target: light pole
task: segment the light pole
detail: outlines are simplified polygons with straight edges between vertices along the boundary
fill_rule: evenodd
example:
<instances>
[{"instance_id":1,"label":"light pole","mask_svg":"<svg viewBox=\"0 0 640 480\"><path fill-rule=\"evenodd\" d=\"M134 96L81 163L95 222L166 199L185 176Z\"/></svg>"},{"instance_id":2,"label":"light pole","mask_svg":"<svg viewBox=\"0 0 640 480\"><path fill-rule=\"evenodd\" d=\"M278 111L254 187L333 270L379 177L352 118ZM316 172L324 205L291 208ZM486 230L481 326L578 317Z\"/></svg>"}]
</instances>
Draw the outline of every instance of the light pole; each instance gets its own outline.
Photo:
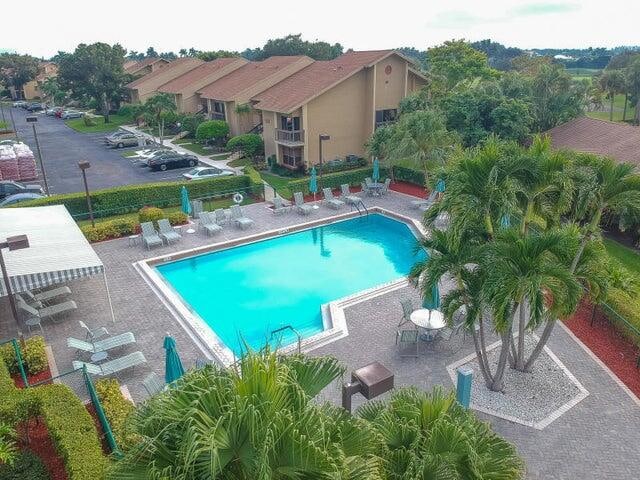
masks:
<instances>
[{"instance_id":1,"label":"light pole","mask_svg":"<svg viewBox=\"0 0 640 480\"><path fill-rule=\"evenodd\" d=\"M40 146L39 141L37 134L36 126L35 126L38 120L36 116L30 116L26 118L27 123L31 123L32 125L35 140L41 169L42 173L45 190L45 194L49 195L49 191L46 174L45 168Z\"/></svg>"},{"instance_id":2,"label":"light pole","mask_svg":"<svg viewBox=\"0 0 640 480\"><path fill-rule=\"evenodd\" d=\"M323 159L322 146L322 142L330 140L330 136L326 134L320 134L319 137L319 163L320 167L319 178L319 186L318 190L322 192L323 185L322 181L323 175Z\"/></svg>"},{"instance_id":3,"label":"light pole","mask_svg":"<svg viewBox=\"0 0 640 480\"><path fill-rule=\"evenodd\" d=\"M14 137L17 139L15 140L19 140L18 134L13 114L13 108L9 108L9 112L13 130L14 132Z\"/></svg>"},{"instance_id":4,"label":"light pole","mask_svg":"<svg viewBox=\"0 0 640 480\"><path fill-rule=\"evenodd\" d=\"M92 207L88 186L86 175L86 170L90 168L90 162L84 160L77 163L82 173L85 191L87 205L92 227L95 227L94 217Z\"/></svg>"},{"instance_id":5,"label":"light pole","mask_svg":"<svg viewBox=\"0 0 640 480\"><path fill-rule=\"evenodd\" d=\"M0 268L2 271L3 280L8 297L13 317L16 324L19 338L22 338L22 334L18 318L18 314L10 284L8 274L2 253L2 249L7 248L11 251L28 248L29 246L29 242L26 235L18 235L16 236L8 237L4 242L0 242Z\"/></svg>"}]
</instances>

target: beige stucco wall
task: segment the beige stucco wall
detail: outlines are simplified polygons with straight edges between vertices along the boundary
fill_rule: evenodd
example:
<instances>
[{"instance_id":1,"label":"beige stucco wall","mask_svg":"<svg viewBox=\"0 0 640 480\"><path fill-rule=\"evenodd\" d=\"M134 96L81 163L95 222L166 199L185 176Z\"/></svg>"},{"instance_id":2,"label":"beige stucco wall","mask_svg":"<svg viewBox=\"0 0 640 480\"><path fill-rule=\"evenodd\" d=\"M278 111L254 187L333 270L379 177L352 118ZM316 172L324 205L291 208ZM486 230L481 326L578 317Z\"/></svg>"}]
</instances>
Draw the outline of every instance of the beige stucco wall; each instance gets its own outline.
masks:
<instances>
[{"instance_id":1,"label":"beige stucco wall","mask_svg":"<svg viewBox=\"0 0 640 480\"><path fill-rule=\"evenodd\" d=\"M31 100L37 98L42 98L42 93L39 88L37 81L33 80L28 82L23 85L23 92L25 100Z\"/></svg>"},{"instance_id":2,"label":"beige stucco wall","mask_svg":"<svg viewBox=\"0 0 640 480\"><path fill-rule=\"evenodd\" d=\"M404 97L405 88L406 68L407 62L398 56L392 55L376 64L375 82L375 110L392 109L397 108L401 99ZM391 66L391 73L387 74L386 69Z\"/></svg>"}]
</instances>

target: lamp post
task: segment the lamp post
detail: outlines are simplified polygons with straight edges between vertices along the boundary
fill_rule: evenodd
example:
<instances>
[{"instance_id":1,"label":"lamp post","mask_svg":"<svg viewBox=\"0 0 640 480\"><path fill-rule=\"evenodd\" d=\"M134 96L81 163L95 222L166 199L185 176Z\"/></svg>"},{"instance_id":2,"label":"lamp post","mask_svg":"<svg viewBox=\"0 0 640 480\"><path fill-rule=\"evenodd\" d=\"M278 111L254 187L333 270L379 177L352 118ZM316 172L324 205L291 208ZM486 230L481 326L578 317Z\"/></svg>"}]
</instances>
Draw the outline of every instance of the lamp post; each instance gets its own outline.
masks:
<instances>
[{"instance_id":1,"label":"lamp post","mask_svg":"<svg viewBox=\"0 0 640 480\"><path fill-rule=\"evenodd\" d=\"M15 124L15 120L13 114L13 109L11 108L9 108L9 112L12 126L14 132L14 136L16 140L19 140L17 129Z\"/></svg>"},{"instance_id":2,"label":"lamp post","mask_svg":"<svg viewBox=\"0 0 640 480\"><path fill-rule=\"evenodd\" d=\"M39 141L37 134L36 126L35 126L38 120L37 116L30 116L26 118L26 122L32 124L33 131L37 149L40 165L42 173L45 190L47 196L50 192L49 191L46 174L45 168L40 146Z\"/></svg>"},{"instance_id":3,"label":"lamp post","mask_svg":"<svg viewBox=\"0 0 640 480\"><path fill-rule=\"evenodd\" d=\"M11 251L28 248L29 246L29 242L26 235L19 235L15 236L9 237L3 242L0 242L0 268L2 271L3 280L9 301L13 318L16 324L19 338L22 338L22 334L18 318L17 308L16 307L12 292L8 274L2 253L2 249L7 248Z\"/></svg>"},{"instance_id":4,"label":"lamp post","mask_svg":"<svg viewBox=\"0 0 640 480\"><path fill-rule=\"evenodd\" d=\"M323 175L323 159L322 146L322 142L330 140L330 136L326 134L320 134L319 137L319 163L320 167L319 178L319 191L322 191L323 185L322 181Z\"/></svg>"},{"instance_id":5,"label":"lamp post","mask_svg":"<svg viewBox=\"0 0 640 480\"><path fill-rule=\"evenodd\" d=\"M86 175L86 170L90 168L90 162L84 160L77 163L82 173L85 191L86 199L89 215L91 221L92 227L95 227L95 223L94 218L90 196L88 186Z\"/></svg>"}]
</instances>

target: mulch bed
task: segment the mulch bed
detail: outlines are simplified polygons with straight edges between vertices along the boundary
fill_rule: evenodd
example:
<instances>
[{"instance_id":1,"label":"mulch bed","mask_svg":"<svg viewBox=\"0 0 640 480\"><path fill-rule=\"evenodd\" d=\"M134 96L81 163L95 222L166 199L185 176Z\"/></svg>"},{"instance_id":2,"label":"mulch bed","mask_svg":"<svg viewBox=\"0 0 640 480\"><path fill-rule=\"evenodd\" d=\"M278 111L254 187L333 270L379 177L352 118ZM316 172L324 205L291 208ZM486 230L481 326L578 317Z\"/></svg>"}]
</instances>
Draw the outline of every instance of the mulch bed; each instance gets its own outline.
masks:
<instances>
[{"instance_id":1,"label":"mulch bed","mask_svg":"<svg viewBox=\"0 0 640 480\"><path fill-rule=\"evenodd\" d=\"M636 365L639 351L637 347L614 328L602 312L597 311L592 327L591 323L592 307L588 302L581 302L577 312L569 319L565 321L565 325L599 358L604 362L635 395L640 397L640 371Z\"/></svg>"},{"instance_id":2,"label":"mulch bed","mask_svg":"<svg viewBox=\"0 0 640 480\"><path fill-rule=\"evenodd\" d=\"M391 190L420 198L427 198L427 191L421 186L400 181L395 181L390 186L390 190ZM359 186L351 186L349 190L353 193L359 193L363 189ZM314 198L313 194L308 194L304 196L304 202L313 202ZM340 196L342 191L338 188L334 188L333 191L334 195ZM324 197L321 192L316 194L316 200L320 200Z\"/></svg>"},{"instance_id":3,"label":"mulch bed","mask_svg":"<svg viewBox=\"0 0 640 480\"><path fill-rule=\"evenodd\" d=\"M45 423L39 418L34 418L17 425L18 441L19 447L23 450L28 450L32 452L42 460L48 471L52 480L67 480L68 478L63 461L57 453L54 446Z\"/></svg>"},{"instance_id":4,"label":"mulch bed","mask_svg":"<svg viewBox=\"0 0 640 480\"><path fill-rule=\"evenodd\" d=\"M40 382L46 381L51 379L51 372L48 366L45 370L37 374L27 374L27 380L30 385ZM24 388L24 384L21 376L18 372L18 374L12 376L15 385L19 388Z\"/></svg>"},{"instance_id":5,"label":"mulch bed","mask_svg":"<svg viewBox=\"0 0 640 480\"><path fill-rule=\"evenodd\" d=\"M108 444L106 440L106 435L105 435L100 422L95 408L92 403L86 404L86 408L93 420L100 440L103 452L106 455L110 455L111 451Z\"/></svg>"}]
</instances>

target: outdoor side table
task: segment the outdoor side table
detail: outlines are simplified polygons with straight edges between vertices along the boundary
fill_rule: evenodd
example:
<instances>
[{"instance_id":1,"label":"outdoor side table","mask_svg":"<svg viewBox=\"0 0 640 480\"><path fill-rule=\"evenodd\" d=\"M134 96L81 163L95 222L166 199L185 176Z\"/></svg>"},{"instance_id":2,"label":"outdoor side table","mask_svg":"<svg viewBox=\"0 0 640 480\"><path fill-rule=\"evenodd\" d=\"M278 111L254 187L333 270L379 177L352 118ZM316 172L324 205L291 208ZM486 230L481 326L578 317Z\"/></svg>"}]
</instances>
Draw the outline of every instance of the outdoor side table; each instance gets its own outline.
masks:
<instances>
[{"instance_id":1,"label":"outdoor side table","mask_svg":"<svg viewBox=\"0 0 640 480\"><path fill-rule=\"evenodd\" d=\"M97 352L91 355L90 359L91 363L98 363L107 359L108 357L108 352L104 351L100 351L102 352Z\"/></svg>"},{"instance_id":2,"label":"outdoor side table","mask_svg":"<svg viewBox=\"0 0 640 480\"><path fill-rule=\"evenodd\" d=\"M139 238L140 240L140 235L132 235L128 237L128 245L131 246L136 246L138 243Z\"/></svg>"}]
</instances>

